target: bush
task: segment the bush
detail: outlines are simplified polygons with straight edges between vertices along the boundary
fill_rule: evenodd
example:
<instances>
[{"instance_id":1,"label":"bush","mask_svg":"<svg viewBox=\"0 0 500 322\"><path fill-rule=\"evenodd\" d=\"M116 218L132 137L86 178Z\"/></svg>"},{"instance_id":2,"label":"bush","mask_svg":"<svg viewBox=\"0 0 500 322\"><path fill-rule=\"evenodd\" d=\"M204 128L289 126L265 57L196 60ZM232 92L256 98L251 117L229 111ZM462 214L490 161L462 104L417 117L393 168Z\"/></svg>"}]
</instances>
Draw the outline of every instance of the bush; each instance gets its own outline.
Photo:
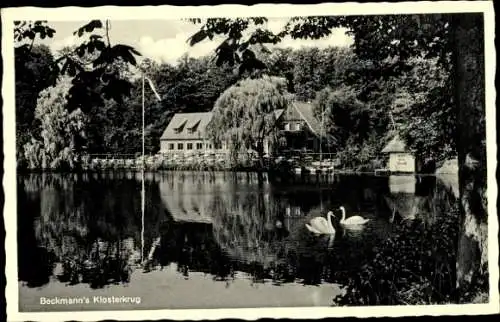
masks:
<instances>
[{"instance_id":1,"label":"bush","mask_svg":"<svg viewBox=\"0 0 500 322\"><path fill-rule=\"evenodd\" d=\"M416 220L396 226L394 235L383 243L380 248L374 248L371 253L369 261L353 276L351 272L336 277L337 282L346 285L345 294L341 295L334 299L335 305L398 305L439 304L452 302L455 296L456 266L456 243L458 235L458 210L456 207L449 215L439 219L430 228L424 221Z\"/></svg>"}]
</instances>

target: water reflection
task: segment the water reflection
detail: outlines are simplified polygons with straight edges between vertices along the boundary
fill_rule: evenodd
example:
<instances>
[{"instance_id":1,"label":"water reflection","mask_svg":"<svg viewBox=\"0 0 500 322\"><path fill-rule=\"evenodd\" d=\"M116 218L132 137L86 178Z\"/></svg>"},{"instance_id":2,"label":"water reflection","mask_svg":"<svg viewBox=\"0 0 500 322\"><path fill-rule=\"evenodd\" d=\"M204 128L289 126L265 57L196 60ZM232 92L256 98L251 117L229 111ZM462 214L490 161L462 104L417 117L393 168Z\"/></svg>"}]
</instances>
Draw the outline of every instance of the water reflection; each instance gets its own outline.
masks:
<instances>
[{"instance_id":1,"label":"water reflection","mask_svg":"<svg viewBox=\"0 0 500 322\"><path fill-rule=\"evenodd\" d=\"M116 172L111 174L65 175L32 174L18 177L18 229L19 279L28 287L37 287L48 284L55 279L67 285L86 284L93 288L101 288L108 285L134 283L132 271L140 270L145 273L174 267L179 275L188 280L193 272L202 272L215 281L225 282L228 288L235 279L250 278L253 283L271 283L278 286L287 283L315 285L334 282L360 268L367 260L366 254L391 234L391 227L407 220L421 216L431 225L438 216L447 212L456 200L451 190L434 177L419 178L409 177L338 176L330 183L303 182L283 183L260 182L255 174L205 173L163 173L147 174L145 183L146 195L143 239L141 235L142 224L140 195L141 183L138 174ZM333 210L336 216L332 222L337 231L334 240L313 236L304 226L311 218L325 215L327 210ZM345 206L348 217L355 214L371 219L361 230L343 230L338 221L341 215L339 205ZM141 246L145 249L146 262L141 262ZM400 219L393 222L393 214Z\"/></svg>"},{"instance_id":2,"label":"water reflection","mask_svg":"<svg viewBox=\"0 0 500 322\"><path fill-rule=\"evenodd\" d=\"M449 184L449 181L444 181L442 177L428 176L391 176L389 179L390 194L383 196L392 213L390 221L411 221L417 218L428 224L433 224L439 215L447 212L458 199L454 192L456 188Z\"/></svg>"}]
</instances>

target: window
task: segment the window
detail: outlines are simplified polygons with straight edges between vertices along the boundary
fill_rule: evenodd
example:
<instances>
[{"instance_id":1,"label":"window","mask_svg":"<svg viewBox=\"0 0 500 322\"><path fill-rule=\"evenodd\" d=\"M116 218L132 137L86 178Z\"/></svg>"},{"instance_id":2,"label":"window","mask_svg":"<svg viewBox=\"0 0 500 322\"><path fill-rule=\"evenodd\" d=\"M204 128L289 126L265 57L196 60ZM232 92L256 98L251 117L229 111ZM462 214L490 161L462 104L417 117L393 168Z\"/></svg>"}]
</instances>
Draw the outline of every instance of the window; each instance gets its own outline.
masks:
<instances>
[{"instance_id":1,"label":"window","mask_svg":"<svg viewBox=\"0 0 500 322\"><path fill-rule=\"evenodd\" d=\"M208 144L207 142L206 147L208 149L212 149L212 144Z\"/></svg>"},{"instance_id":2,"label":"window","mask_svg":"<svg viewBox=\"0 0 500 322\"><path fill-rule=\"evenodd\" d=\"M191 143L187 143L187 148L188 150L192 150L193 148L193 144Z\"/></svg>"},{"instance_id":3,"label":"window","mask_svg":"<svg viewBox=\"0 0 500 322\"><path fill-rule=\"evenodd\" d=\"M177 128L174 129L175 133L181 133L185 126L187 122L187 120L183 120L183 122L179 124Z\"/></svg>"},{"instance_id":4,"label":"window","mask_svg":"<svg viewBox=\"0 0 500 322\"><path fill-rule=\"evenodd\" d=\"M297 122L298 123L293 124L296 126L294 126L294 130L299 131L301 128L301 124Z\"/></svg>"},{"instance_id":5,"label":"window","mask_svg":"<svg viewBox=\"0 0 500 322\"><path fill-rule=\"evenodd\" d=\"M173 143L169 143L168 148L170 150L174 150L174 144Z\"/></svg>"},{"instance_id":6,"label":"window","mask_svg":"<svg viewBox=\"0 0 500 322\"><path fill-rule=\"evenodd\" d=\"M201 150L203 148L203 144L201 143L196 143L196 149Z\"/></svg>"},{"instance_id":7,"label":"window","mask_svg":"<svg viewBox=\"0 0 500 322\"><path fill-rule=\"evenodd\" d=\"M214 146L215 149L222 149L222 144L220 143L215 143Z\"/></svg>"},{"instance_id":8,"label":"window","mask_svg":"<svg viewBox=\"0 0 500 322\"><path fill-rule=\"evenodd\" d=\"M288 131L290 130L290 124L289 123L285 123L285 130Z\"/></svg>"},{"instance_id":9,"label":"window","mask_svg":"<svg viewBox=\"0 0 500 322\"><path fill-rule=\"evenodd\" d=\"M179 150L183 150L183 143L178 143L177 146L178 151Z\"/></svg>"},{"instance_id":10,"label":"window","mask_svg":"<svg viewBox=\"0 0 500 322\"><path fill-rule=\"evenodd\" d=\"M190 133L194 133L197 129L201 121L199 119L195 124L188 129L189 134Z\"/></svg>"}]
</instances>

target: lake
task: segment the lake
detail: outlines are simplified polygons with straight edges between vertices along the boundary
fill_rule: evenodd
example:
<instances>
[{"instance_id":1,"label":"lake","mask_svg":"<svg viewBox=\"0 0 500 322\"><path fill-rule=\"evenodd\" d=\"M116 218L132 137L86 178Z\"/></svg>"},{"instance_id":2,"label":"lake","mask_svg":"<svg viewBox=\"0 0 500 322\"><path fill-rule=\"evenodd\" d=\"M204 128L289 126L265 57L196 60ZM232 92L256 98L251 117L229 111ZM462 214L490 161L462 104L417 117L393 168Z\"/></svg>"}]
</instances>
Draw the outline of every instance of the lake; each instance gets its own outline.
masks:
<instances>
[{"instance_id":1,"label":"lake","mask_svg":"<svg viewBox=\"0 0 500 322\"><path fill-rule=\"evenodd\" d=\"M389 236L394 226L405 220L421 218L430 224L449 210L456 201L457 183L454 177L412 176L335 175L325 179L261 180L254 173L163 172L145 173L144 217L142 215L141 174L129 172L82 174L18 174L18 249L19 305L21 311L214 308L331 306L335 297L343 292L335 278L340 274L349 275L364 264L370 251ZM333 224L337 231L333 238L313 236L304 226L315 216L324 216L330 210L334 212ZM355 213L371 220L361 229L345 230L339 224L341 205L345 207L348 217Z\"/></svg>"}]
</instances>

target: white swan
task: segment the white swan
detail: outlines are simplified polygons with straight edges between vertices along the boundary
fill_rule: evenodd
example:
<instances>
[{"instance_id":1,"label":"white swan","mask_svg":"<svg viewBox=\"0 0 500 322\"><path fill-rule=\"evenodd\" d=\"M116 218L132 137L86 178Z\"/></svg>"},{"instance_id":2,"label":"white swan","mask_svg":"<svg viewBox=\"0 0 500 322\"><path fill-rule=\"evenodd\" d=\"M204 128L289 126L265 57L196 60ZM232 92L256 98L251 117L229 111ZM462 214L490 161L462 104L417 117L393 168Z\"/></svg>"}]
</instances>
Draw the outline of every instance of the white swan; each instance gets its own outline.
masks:
<instances>
[{"instance_id":1,"label":"white swan","mask_svg":"<svg viewBox=\"0 0 500 322\"><path fill-rule=\"evenodd\" d=\"M312 219L311 219L309 224L306 223L305 225L309 231L315 234L322 235L331 235L335 234L335 230L332 224L330 219L333 215L333 212L329 211L327 214L326 219L322 217L316 217Z\"/></svg>"},{"instance_id":2,"label":"white swan","mask_svg":"<svg viewBox=\"0 0 500 322\"><path fill-rule=\"evenodd\" d=\"M346 219L346 214L345 209L342 205L340 208L340 209L342 212L342 219L340 220L340 224L344 226L357 226L362 225L368 222L369 220L370 219L366 219L360 216L352 216Z\"/></svg>"}]
</instances>

